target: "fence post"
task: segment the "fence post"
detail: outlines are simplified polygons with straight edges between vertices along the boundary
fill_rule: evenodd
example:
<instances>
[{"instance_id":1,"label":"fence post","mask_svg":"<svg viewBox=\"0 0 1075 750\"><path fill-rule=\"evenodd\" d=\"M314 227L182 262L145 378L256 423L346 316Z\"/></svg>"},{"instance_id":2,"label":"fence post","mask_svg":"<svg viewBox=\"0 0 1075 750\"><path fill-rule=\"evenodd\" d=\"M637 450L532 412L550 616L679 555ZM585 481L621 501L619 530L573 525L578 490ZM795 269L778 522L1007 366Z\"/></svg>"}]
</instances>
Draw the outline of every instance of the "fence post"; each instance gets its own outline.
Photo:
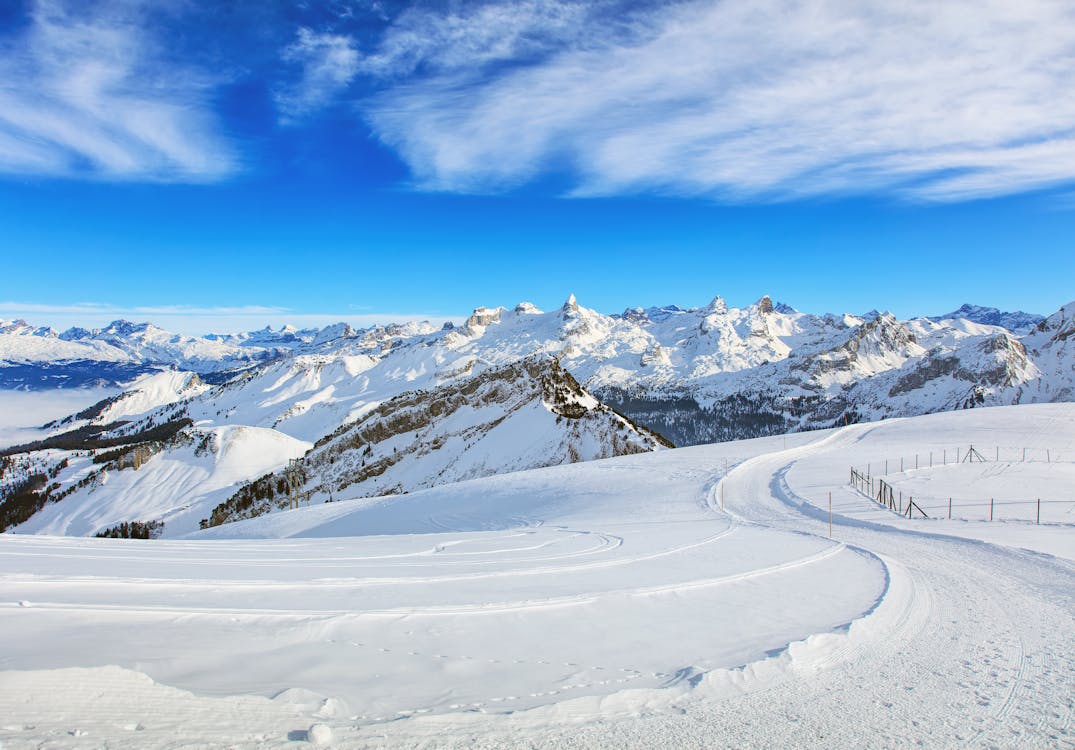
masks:
<instances>
[{"instance_id":1,"label":"fence post","mask_svg":"<svg viewBox=\"0 0 1075 750\"><path fill-rule=\"evenodd\" d=\"M886 458L885 463L885 475L888 475L888 461Z\"/></svg>"},{"instance_id":2,"label":"fence post","mask_svg":"<svg viewBox=\"0 0 1075 750\"><path fill-rule=\"evenodd\" d=\"M957 458L956 463L959 464L960 462L960 453L961 449L957 447Z\"/></svg>"},{"instance_id":3,"label":"fence post","mask_svg":"<svg viewBox=\"0 0 1075 750\"><path fill-rule=\"evenodd\" d=\"M951 520L952 514L952 500L950 496L948 506L948 519Z\"/></svg>"},{"instance_id":4,"label":"fence post","mask_svg":"<svg viewBox=\"0 0 1075 750\"><path fill-rule=\"evenodd\" d=\"M1026 462L1026 448L1024 447L1023 449L1022 462Z\"/></svg>"},{"instance_id":5,"label":"fence post","mask_svg":"<svg viewBox=\"0 0 1075 750\"><path fill-rule=\"evenodd\" d=\"M915 455L915 469L917 470L919 467L919 457L917 453Z\"/></svg>"},{"instance_id":6,"label":"fence post","mask_svg":"<svg viewBox=\"0 0 1075 750\"><path fill-rule=\"evenodd\" d=\"M1040 498L1038 498L1037 501L1037 507L1036 524L1040 524Z\"/></svg>"},{"instance_id":7,"label":"fence post","mask_svg":"<svg viewBox=\"0 0 1075 750\"><path fill-rule=\"evenodd\" d=\"M1049 449L1047 449L1047 463L1051 463L1051 453Z\"/></svg>"},{"instance_id":8,"label":"fence post","mask_svg":"<svg viewBox=\"0 0 1075 750\"><path fill-rule=\"evenodd\" d=\"M999 462L999 446L997 446L996 451L996 457L995 461L998 462Z\"/></svg>"},{"instance_id":9,"label":"fence post","mask_svg":"<svg viewBox=\"0 0 1075 750\"><path fill-rule=\"evenodd\" d=\"M991 498L990 503L990 521L994 521L994 500L995 499Z\"/></svg>"},{"instance_id":10,"label":"fence post","mask_svg":"<svg viewBox=\"0 0 1075 750\"><path fill-rule=\"evenodd\" d=\"M943 461L942 465L946 465L947 461L946 459L947 455L947 450L943 448L943 457L942 461Z\"/></svg>"},{"instance_id":11,"label":"fence post","mask_svg":"<svg viewBox=\"0 0 1075 750\"><path fill-rule=\"evenodd\" d=\"M904 470L904 460L901 456L900 463L901 469L900 467L901 474Z\"/></svg>"}]
</instances>

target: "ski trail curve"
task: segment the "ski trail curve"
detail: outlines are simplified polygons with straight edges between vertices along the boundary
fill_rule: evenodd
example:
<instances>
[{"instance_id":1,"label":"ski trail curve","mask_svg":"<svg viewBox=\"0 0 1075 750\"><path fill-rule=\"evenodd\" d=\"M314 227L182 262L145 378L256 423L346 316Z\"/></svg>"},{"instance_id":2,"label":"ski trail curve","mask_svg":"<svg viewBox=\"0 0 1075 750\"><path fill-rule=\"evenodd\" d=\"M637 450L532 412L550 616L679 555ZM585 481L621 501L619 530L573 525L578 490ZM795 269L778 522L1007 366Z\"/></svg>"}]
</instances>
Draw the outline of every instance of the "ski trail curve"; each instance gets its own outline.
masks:
<instances>
[{"instance_id":1,"label":"ski trail curve","mask_svg":"<svg viewBox=\"0 0 1075 750\"><path fill-rule=\"evenodd\" d=\"M803 675L790 670L781 685L761 691L770 705L794 706L823 715L860 709L872 736L881 738L877 746L902 745L920 741L932 745L1075 747L1072 725L1075 660L1075 567L1064 561L1002 547L938 535L889 529L880 525L834 516L834 539L877 555L908 593L904 611L886 625L887 629L857 644L850 640L826 664L828 671ZM858 424L806 445L755 457L734 468L710 490L709 506L722 513L717 498L723 484L724 512L738 522L828 537L828 523L822 511L823 499L799 497L785 479L795 463L860 442L875 427ZM760 714L771 714L759 697L748 696L741 701ZM777 740L798 744L790 734Z\"/></svg>"}]
</instances>

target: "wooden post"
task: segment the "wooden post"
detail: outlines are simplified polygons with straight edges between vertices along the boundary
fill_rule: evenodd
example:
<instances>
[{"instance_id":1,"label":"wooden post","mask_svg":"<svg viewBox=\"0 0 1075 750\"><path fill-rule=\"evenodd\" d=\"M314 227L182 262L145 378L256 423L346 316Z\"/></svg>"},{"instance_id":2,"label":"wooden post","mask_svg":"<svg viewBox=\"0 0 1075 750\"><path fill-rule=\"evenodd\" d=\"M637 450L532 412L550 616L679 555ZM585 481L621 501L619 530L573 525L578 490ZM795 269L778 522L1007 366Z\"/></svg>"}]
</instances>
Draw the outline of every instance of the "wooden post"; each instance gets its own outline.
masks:
<instances>
[{"instance_id":1,"label":"wooden post","mask_svg":"<svg viewBox=\"0 0 1075 750\"><path fill-rule=\"evenodd\" d=\"M917 453L915 455L915 469L917 470L919 467L919 457Z\"/></svg>"},{"instance_id":2,"label":"wooden post","mask_svg":"<svg viewBox=\"0 0 1075 750\"><path fill-rule=\"evenodd\" d=\"M885 475L888 475L888 461L886 458L885 463Z\"/></svg>"},{"instance_id":3,"label":"wooden post","mask_svg":"<svg viewBox=\"0 0 1075 750\"><path fill-rule=\"evenodd\" d=\"M997 446L996 449L996 457L995 461L998 462L999 462L999 446Z\"/></svg>"},{"instance_id":4,"label":"wooden post","mask_svg":"<svg viewBox=\"0 0 1075 750\"><path fill-rule=\"evenodd\" d=\"M991 498L990 503L990 521L994 521L994 500L995 499Z\"/></svg>"},{"instance_id":5,"label":"wooden post","mask_svg":"<svg viewBox=\"0 0 1075 750\"><path fill-rule=\"evenodd\" d=\"M948 506L948 519L951 520L952 514L952 499L950 496Z\"/></svg>"},{"instance_id":6,"label":"wooden post","mask_svg":"<svg viewBox=\"0 0 1075 750\"><path fill-rule=\"evenodd\" d=\"M1051 454L1049 449L1047 449L1047 463L1051 463Z\"/></svg>"},{"instance_id":7,"label":"wooden post","mask_svg":"<svg viewBox=\"0 0 1075 750\"><path fill-rule=\"evenodd\" d=\"M904 470L904 461L902 457L901 456L900 463L901 469L900 467L901 474Z\"/></svg>"},{"instance_id":8,"label":"wooden post","mask_svg":"<svg viewBox=\"0 0 1075 750\"><path fill-rule=\"evenodd\" d=\"M1026 449L1024 446L1023 450L1022 461L1025 462L1026 460Z\"/></svg>"},{"instance_id":9,"label":"wooden post","mask_svg":"<svg viewBox=\"0 0 1075 750\"><path fill-rule=\"evenodd\" d=\"M831 492L828 493L829 511L829 538L832 539L832 505Z\"/></svg>"}]
</instances>

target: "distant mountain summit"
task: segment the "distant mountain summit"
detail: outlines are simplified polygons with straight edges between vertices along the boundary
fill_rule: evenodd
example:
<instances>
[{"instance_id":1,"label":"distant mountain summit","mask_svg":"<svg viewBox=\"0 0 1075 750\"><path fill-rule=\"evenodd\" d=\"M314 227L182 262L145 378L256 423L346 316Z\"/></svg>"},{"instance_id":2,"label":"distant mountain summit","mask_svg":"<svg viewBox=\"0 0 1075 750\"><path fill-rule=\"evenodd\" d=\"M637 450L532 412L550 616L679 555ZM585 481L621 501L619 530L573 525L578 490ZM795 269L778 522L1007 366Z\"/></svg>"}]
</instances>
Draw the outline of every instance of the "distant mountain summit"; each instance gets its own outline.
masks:
<instances>
[{"instance_id":1,"label":"distant mountain summit","mask_svg":"<svg viewBox=\"0 0 1075 750\"><path fill-rule=\"evenodd\" d=\"M927 319L935 322L943 320L962 319L985 325L999 326L1016 332L1028 330L1044 320L1044 316L1020 311L1010 312L1004 312L996 308L965 304L956 310L943 315L931 316Z\"/></svg>"}]
</instances>

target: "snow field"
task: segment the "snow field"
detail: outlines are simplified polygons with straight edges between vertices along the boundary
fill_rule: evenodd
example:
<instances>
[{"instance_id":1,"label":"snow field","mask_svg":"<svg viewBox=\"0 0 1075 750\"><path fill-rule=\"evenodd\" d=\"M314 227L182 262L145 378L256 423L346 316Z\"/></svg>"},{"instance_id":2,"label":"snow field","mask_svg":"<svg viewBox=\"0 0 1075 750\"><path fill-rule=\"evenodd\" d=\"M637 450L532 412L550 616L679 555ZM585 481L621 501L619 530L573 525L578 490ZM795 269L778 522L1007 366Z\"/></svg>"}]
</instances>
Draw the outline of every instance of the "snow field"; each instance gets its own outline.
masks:
<instances>
[{"instance_id":1,"label":"snow field","mask_svg":"<svg viewBox=\"0 0 1075 750\"><path fill-rule=\"evenodd\" d=\"M1051 404L979 409L851 426L835 434L831 445L785 467L781 477L797 496L809 503L809 512L818 518L827 519L828 492L832 492L833 512L838 519L890 526L902 530L958 536L1037 551L1075 561L1075 464L1069 462L1075 455L1075 404ZM909 520L882 506L847 484L851 465L863 472L867 467L893 485L897 494L903 491L904 507L911 496L930 516L922 519L916 511ZM972 444L986 460L954 464L958 445L961 459ZM952 497L953 519L947 520L948 497ZM1041 499L1041 525L1036 524L1037 500ZM994 521L989 522L990 498L994 499ZM933 451L934 467L928 468L929 451ZM904 472L899 472L899 456L904 456ZM914 469L914 453L919 454L919 469ZM882 474L887 455L890 474ZM1027 462L1021 461L1023 446L1027 448ZM996 463L998 445L1001 462ZM942 464L946 450L948 465Z\"/></svg>"},{"instance_id":2,"label":"snow field","mask_svg":"<svg viewBox=\"0 0 1075 750\"><path fill-rule=\"evenodd\" d=\"M910 521L896 516L847 486L847 467L923 445L1075 443L1075 405L985 409L570 465L449 485L398 497L350 500L229 524L179 539L150 542L0 535L0 624L10 647L0 659L0 739L6 747L32 747L51 739L65 747L288 747L319 723L332 730L334 747L851 747L1061 747L1075 744L1071 687L1075 666L1075 527L1064 523ZM1066 479L1036 474L1019 480L1043 495ZM828 495L833 497L832 540L829 536Z\"/></svg>"},{"instance_id":3,"label":"snow field","mask_svg":"<svg viewBox=\"0 0 1075 750\"><path fill-rule=\"evenodd\" d=\"M1075 485L1075 463L1010 461L990 459L982 462L928 466L875 477L874 483L881 479L890 484L905 508L910 497L930 518L947 518L951 507L952 518L971 520L1014 520L1037 522L1049 523L1075 523L1075 495L1071 490ZM1028 488L1050 488L1053 493L1040 498L1028 496ZM912 515L917 518L921 515L915 510Z\"/></svg>"}]
</instances>

